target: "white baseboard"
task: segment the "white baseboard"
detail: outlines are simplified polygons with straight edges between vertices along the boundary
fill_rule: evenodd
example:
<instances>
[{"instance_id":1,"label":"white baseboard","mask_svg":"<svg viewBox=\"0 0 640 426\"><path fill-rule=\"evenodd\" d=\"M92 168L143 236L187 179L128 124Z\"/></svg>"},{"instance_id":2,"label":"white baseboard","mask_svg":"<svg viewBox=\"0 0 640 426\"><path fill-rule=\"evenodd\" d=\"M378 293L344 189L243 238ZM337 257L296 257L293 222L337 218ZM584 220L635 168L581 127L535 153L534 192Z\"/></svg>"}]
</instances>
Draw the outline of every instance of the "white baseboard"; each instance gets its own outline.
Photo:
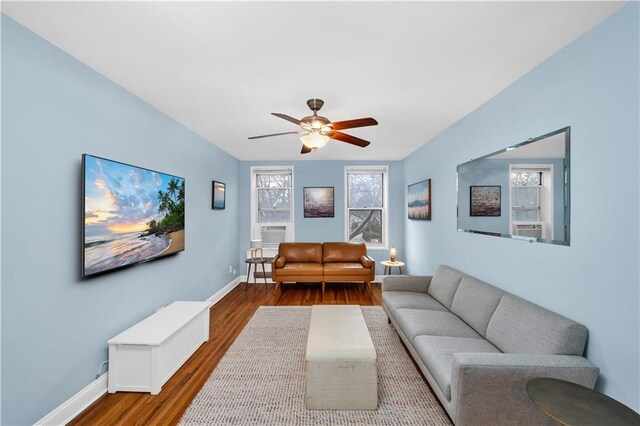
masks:
<instances>
[{"instance_id":1,"label":"white baseboard","mask_svg":"<svg viewBox=\"0 0 640 426\"><path fill-rule=\"evenodd\" d=\"M65 425L68 423L99 398L107 392L108 380L108 373L104 373L76 394L34 424L46 426L52 425Z\"/></svg>"},{"instance_id":2,"label":"white baseboard","mask_svg":"<svg viewBox=\"0 0 640 426\"><path fill-rule=\"evenodd\" d=\"M73 420L73 419L108 391L108 373L105 373L99 377L34 424L38 426L52 426L65 425ZM216 303L221 299L241 282L243 276L238 276L214 294L205 300L212 305Z\"/></svg>"},{"instance_id":3,"label":"white baseboard","mask_svg":"<svg viewBox=\"0 0 640 426\"><path fill-rule=\"evenodd\" d=\"M204 301L208 302L213 305L219 301L242 281L243 276L238 276L226 285Z\"/></svg>"}]
</instances>

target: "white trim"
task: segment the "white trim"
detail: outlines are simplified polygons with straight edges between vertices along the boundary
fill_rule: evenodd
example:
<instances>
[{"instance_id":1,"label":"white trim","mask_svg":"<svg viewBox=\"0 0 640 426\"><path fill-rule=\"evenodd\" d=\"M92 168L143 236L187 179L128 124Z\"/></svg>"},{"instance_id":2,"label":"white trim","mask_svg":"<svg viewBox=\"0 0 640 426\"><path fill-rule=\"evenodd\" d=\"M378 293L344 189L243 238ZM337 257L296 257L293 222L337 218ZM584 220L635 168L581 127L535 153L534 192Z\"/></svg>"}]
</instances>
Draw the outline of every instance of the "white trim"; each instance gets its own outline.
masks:
<instances>
[{"instance_id":1,"label":"white trim","mask_svg":"<svg viewBox=\"0 0 640 426\"><path fill-rule=\"evenodd\" d=\"M383 205L380 209L382 213L382 234L383 244L372 244L366 243L368 250L387 250L390 248L389 239L389 177L389 165L381 165L377 166L344 166L344 180L343 184L344 190L344 213L345 217L344 224L344 237L345 241L349 242L349 213L348 173L374 173L378 172L383 174Z\"/></svg>"},{"instance_id":2,"label":"white trim","mask_svg":"<svg viewBox=\"0 0 640 426\"><path fill-rule=\"evenodd\" d=\"M56 425L66 425L103 395L107 393L108 387L108 372L95 379L84 388L35 423L35 425L41 426ZM238 276L211 296L205 300L211 305L215 304L219 301L242 281L243 276Z\"/></svg>"},{"instance_id":3,"label":"white trim","mask_svg":"<svg viewBox=\"0 0 640 426\"><path fill-rule=\"evenodd\" d=\"M35 425L66 425L84 410L92 404L103 395L107 393L108 373L105 373L90 383L84 388L52 411L44 417L35 423Z\"/></svg>"},{"instance_id":4,"label":"white trim","mask_svg":"<svg viewBox=\"0 0 640 426\"><path fill-rule=\"evenodd\" d=\"M210 305L214 305L219 301L242 281L243 276L238 276L235 278L221 289L205 300L205 301L210 303Z\"/></svg>"}]
</instances>

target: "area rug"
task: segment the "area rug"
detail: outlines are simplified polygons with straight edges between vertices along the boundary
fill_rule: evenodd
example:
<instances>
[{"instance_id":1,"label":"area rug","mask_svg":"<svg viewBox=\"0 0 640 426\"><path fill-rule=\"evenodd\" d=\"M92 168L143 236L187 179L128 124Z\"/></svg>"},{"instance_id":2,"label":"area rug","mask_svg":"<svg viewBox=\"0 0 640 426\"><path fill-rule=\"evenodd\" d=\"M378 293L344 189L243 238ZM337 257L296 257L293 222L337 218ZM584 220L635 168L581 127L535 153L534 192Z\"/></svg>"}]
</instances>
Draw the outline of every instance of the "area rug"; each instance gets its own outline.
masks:
<instances>
[{"instance_id":1,"label":"area rug","mask_svg":"<svg viewBox=\"0 0 640 426\"><path fill-rule=\"evenodd\" d=\"M386 315L381 307L362 307L363 314L377 352L379 408L375 411L343 410L306 410L305 405L305 352L311 312L311 307L260 307L222 359L181 419L181 425L451 425L450 419L408 356L392 326L387 324Z\"/></svg>"}]
</instances>

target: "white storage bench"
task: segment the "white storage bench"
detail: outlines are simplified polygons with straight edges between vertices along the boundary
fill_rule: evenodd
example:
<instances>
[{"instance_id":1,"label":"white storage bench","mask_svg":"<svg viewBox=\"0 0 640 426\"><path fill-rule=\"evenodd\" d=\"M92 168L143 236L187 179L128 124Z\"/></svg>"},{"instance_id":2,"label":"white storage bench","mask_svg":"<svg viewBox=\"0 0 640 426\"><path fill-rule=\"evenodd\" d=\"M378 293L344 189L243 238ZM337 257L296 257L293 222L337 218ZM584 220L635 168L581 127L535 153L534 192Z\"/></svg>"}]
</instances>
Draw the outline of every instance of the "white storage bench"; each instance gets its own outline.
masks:
<instances>
[{"instance_id":1,"label":"white storage bench","mask_svg":"<svg viewBox=\"0 0 640 426\"><path fill-rule=\"evenodd\" d=\"M157 396L162 386L209 337L209 303L179 301L171 304L109 340L109 359L108 390L111 394L118 391L147 392Z\"/></svg>"},{"instance_id":2,"label":"white storage bench","mask_svg":"<svg viewBox=\"0 0 640 426\"><path fill-rule=\"evenodd\" d=\"M377 388L377 362L375 349L359 306L313 305L306 351L306 409L376 410L378 405Z\"/></svg>"}]
</instances>

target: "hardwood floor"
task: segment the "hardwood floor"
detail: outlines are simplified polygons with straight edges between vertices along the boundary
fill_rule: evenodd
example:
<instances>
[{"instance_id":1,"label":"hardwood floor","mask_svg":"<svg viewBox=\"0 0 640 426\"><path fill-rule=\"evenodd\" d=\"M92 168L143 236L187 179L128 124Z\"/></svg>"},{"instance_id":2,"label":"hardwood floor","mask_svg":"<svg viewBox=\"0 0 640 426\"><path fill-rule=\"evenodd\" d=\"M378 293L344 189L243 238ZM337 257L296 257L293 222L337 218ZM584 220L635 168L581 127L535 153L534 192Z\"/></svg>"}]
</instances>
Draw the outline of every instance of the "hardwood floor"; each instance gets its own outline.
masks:
<instances>
[{"instance_id":1,"label":"hardwood floor","mask_svg":"<svg viewBox=\"0 0 640 426\"><path fill-rule=\"evenodd\" d=\"M161 393L155 396L145 393L132 393L122 392L103 396L74 419L70 425L172 425L177 423L188 406L210 375L213 370L259 306L304 306L318 304L340 304L377 305L381 304L381 291L379 283L372 283L372 293L362 284L327 284L323 300L319 284L285 284L277 295L273 295L274 285L247 285L243 282L210 309L210 338L181 368L163 387Z\"/></svg>"}]
</instances>

